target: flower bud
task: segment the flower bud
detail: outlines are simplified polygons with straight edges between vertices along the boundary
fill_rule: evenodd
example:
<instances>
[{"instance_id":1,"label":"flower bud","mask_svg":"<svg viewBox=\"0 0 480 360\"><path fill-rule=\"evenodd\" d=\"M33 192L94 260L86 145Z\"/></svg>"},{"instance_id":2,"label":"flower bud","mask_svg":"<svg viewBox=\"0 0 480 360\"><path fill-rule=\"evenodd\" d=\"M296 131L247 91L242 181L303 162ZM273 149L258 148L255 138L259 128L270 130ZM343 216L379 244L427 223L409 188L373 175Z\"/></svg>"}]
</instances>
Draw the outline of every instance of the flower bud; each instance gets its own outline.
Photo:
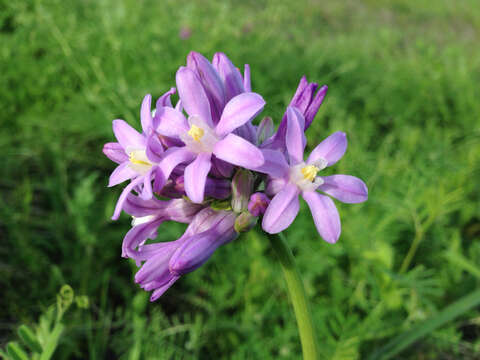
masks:
<instances>
[{"instance_id":1,"label":"flower bud","mask_svg":"<svg viewBox=\"0 0 480 360\"><path fill-rule=\"evenodd\" d=\"M253 188L254 178L251 172L247 170L243 169L239 169L234 176L232 182L232 207L233 211L239 213L247 209L249 198L252 192Z\"/></svg>"},{"instance_id":2,"label":"flower bud","mask_svg":"<svg viewBox=\"0 0 480 360\"><path fill-rule=\"evenodd\" d=\"M261 121L259 125L257 130L257 134L258 144L260 144L264 142L264 141L272 136L274 132L274 125L271 117L264 117Z\"/></svg>"},{"instance_id":3,"label":"flower bud","mask_svg":"<svg viewBox=\"0 0 480 360\"><path fill-rule=\"evenodd\" d=\"M226 211L213 211L210 209L204 209L205 215L201 227L207 227L207 230L192 235L187 238L182 246L179 247L171 257L169 261L169 271L174 275L181 275L193 271L207 261L216 249L220 246L238 237L238 235L234 230L234 224L235 216L232 212Z\"/></svg>"},{"instance_id":4,"label":"flower bud","mask_svg":"<svg viewBox=\"0 0 480 360\"><path fill-rule=\"evenodd\" d=\"M123 148L119 143L115 142L109 142L111 143L106 143L103 148L103 153L111 160L119 164L127 160L128 160L128 156L125 152Z\"/></svg>"},{"instance_id":5,"label":"flower bud","mask_svg":"<svg viewBox=\"0 0 480 360\"><path fill-rule=\"evenodd\" d=\"M242 232L246 232L248 231L256 225L258 219L259 218L254 216L250 213L246 211L244 211L236 218L234 226L235 231L239 233Z\"/></svg>"},{"instance_id":6,"label":"flower bud","mask_svg":"<svg viewBox=\"0 0 480 360\"><path fill-rule=\"evenodd\" d=\"M248 204L248 211L254 216L259 216L264 214L270 202L270 200L264 193L258 192L251 195L250 200Z\"/></svg>"}]
</instances>

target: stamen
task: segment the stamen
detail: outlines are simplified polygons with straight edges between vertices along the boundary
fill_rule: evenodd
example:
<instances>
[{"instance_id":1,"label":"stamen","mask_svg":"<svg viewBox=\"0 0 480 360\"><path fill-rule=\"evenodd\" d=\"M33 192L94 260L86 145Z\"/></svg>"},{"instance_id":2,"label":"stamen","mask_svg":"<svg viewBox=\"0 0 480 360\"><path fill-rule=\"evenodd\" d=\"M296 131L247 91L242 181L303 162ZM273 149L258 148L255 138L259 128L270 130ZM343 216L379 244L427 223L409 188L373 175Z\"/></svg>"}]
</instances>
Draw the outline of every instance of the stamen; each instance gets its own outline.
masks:
<instances>
[{"instance_id":1,"label":"stamen","mask_svg":"<svg viewBox=\"0 0 480 360\"><path fill-rule=\"evenodd\" d=\"M201 128L193 124L188 132L188 136L189 134L195 141L199 142L200 140L204 135L204 130Z\"/></svg>"},{"instance_id":2,"label":"stamen","mask_svg":"<svg viewBox=\"0 0 480 360\"><path fill-rule=\"evenodd\" d=\"M301 169L301 172L306 180L313 181L315 178L317 174L320 169L317 167L313 165L307 165Z\"/></svg>"},{"instance_id":3,"label":"stamen","mask_svg":"<svg viewBox=\"0 0 480 360\"><path fill-rule=\"evenodd\" d=\"M145 161L139 159L135 157L135 152L131 152L129 155L129 160L132 164L145 165L150 166L151 164Z\"/></svg>"}]
</instances>

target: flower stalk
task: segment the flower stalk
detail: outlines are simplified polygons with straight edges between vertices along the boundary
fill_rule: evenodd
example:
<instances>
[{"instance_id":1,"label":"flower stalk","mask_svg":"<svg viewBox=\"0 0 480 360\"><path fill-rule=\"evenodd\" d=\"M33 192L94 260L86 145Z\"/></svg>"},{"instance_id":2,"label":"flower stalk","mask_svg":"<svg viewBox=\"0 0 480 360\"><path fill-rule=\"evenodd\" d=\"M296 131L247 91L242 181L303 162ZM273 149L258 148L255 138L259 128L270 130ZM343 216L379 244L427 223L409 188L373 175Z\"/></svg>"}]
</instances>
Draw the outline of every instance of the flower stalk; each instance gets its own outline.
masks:
<instances>
[{"instance_id":1,"label":"flower stalk","mask_svg":"<svg viewBox=\"0 0 480 360\"><path fill-rule=\"evenodd\" d=\"M283 233L273 234L266 234L281 264L283 272L294 311L297 322L302 348L303 360L317 360L319 357L314 325L306 295L302 279L296 266L294 257L285 240Z\"/></svg>"}]
</instances>

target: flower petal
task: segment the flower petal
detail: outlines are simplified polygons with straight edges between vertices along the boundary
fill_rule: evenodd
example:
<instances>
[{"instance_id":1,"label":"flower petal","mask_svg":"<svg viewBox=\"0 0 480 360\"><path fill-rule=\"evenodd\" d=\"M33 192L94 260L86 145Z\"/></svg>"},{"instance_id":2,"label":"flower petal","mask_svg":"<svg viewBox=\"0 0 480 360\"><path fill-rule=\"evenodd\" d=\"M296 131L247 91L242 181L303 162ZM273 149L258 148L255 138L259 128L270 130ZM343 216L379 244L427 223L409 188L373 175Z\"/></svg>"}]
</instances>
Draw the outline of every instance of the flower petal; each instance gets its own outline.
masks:
<instances>
[{"instance_id":1,"label":"flower petal","mask_svg":"<svg viewBox=\"0 0 480 360\"><path fill-rule=\"evenodd\" d=\"M296 91L289 104L290 107L296 107L305 119L305 126L304 130L306 130L312 121L320 106L326 91L326 87L321 88L314 97L314 94L319 84L308 82L304 75L301 79ZM264 146L274 149L283 149L284 147L287 124L287 114L285 113L274 137L268 140Z\"/></svg>"},{"instance_id":2,"label":"flower petal","mask_svg":"<svg viewBox=\"0 0 480 360\"><path fill-rule=\"evenodd\" d=\"M289 105L300 109L305 102L305 100L308 101L308 96L305 96L305 93L309 84L305 76L302 76L298 86L295 93L290 102ZM277 131L273 140L273 144L272 145L275 149L279 147L284 145L287 123L287 114L284 114L280 123Z\"/></svg>"},{"instance_id":3,"label":"flower petal","mask_svg":"<svg viewBox=\"0 0 480 360\"><path fill-rule=\"evenodd\" d=\"M289 169L288 165L283 154L279 151L266 149L261 150L265 160L264 164L259 167L251 170L253 170L270 175L271 177L278 178L284 177L287 173Z\"/></svg>"},{"instance_id":4,"label":"flower petal","mask_svg":"<svg viewBox=\"0 0 480 360\"><path fill-rule=\"evenodd\" d=\"M313 99L304 113L305 119L305 130L307 130L317 113L326 95L328 88L326 85L323 85L318 91Z\"/></svg>"},{"instance_id":5,"label":"flower petal","mask_svg":"<svg viewBox=\"0 0 480 360\"><path fill-rule=\"evenodd\" d=\"M212 173L217 177L231 178L233 171L233 165L217 158L218 157L214 156L212 158Z\"/></svg>"},{"instance_id":6,"label":"flower petal","mask_svg":"<svg viewBox=\"0 0 480 360\"><path fill-rule=\"evenodd\" d=\"M217 72L210 62L210 61L200 54L192 51L187 58L187 67L196 72L201 82L205 89L206 93L209 98L210 102L214 109L218 120L225 105L225 90L222 81Z\"/></svg>"},{"instance_id":7,"label":"flower petal","mask_svg":"<svg viewBox=\"0 0 480 360\"><path fill-rule=\"evenodd\" d=\"M298 196L300 192L296 185L290 183L274 197L267 208L262 221L262 228L267 232L272 234L281 232L291 225L298 213L299 209L299 201Z\"/></svg>"},{"instance_id":8,"label":"flower petal","mask_svg":"<svg viewBox=\"0 0 480 360\"><path fill-rule=\"evenodd\" d=\"M194 159L195 154L190 151L184 147L175 147L173 148L169 148L165 153L163 160L159 164L159 168L161 171L163 181L157 180L160 181L156 186L155 191L159 191L157 187L161 188L169 177L173 170L176 166L182 163L188 162ZM160 176L158 170L155 177ZM164 183L160 186L161 182Z\"/></svg>"},{"instance_id":9,"label":"flower petal","mask_svg":"<svg viewBox=\"0 0 480 360\"><path fill-rule=\"evenodd\" d=\"M324 240L330 243L335 243L339 238L341 231L341 225L338 211L333 201L327 196L319 194L314 191L306 191L301 194L310 208L315 224L320 235Z\"/></svg>"},{"instance_id":10,"label":"flower petal","mask_svg":"<svg viewBox=\"0 0 480 360\"><path fill-rule=\"evenodd\" d=\"M308 158L307 163L311 164L320 160L320 159L324 159L328 162L327 166L330 166L336 163L344 154L347 148L347 143L346 134L343 132L335 132L328 137L315 147Z\"/></svg>"},{"instance_id":11,"label":"flower petal","mask_svg":"<svg viewBox=\"0 0 480 360\"><path fill-rule=\"evenodd\" d=\"M175 108L175 110L182 112L183 112L184 109L182 103L181 99L180 98L177 102L177 103L174 108Z\"/></svg>"},{"instance_id":12,"label":"flower petal","mask_svg":"<svg viewBox=\"0 0 480 360\"><path fill-rule=\"evenodd\" d=\"M272 197L274 196L282 190L283 190L285 186L289 183L287 177L282 177L284 178L269 178L266 185L265 192L268 196Z\"/></svg>"},{"instance_id":13,"label":"flower petal","mask_svg":"<svg viewBox=\"0 0 480 360\"><path fill-rule=\"evenodd\" d=\"M140 195L142 199L147 200L152 198L153 197L152 184L151 185L152 177L152 171L156 169L151 169L148 173L144 175L143 188L143 189Z\"/></svg>"},{"instance_id":14,"label":"flower petal","mask_svg":"<svg viewBox=\"0 0 480 360\"><path fill-rule=\"evenodd\" d=\"M137 255L139 255L136 249L139 245L143 243L154 234L163 221L162 219L158 219L153 221L141 224L133 227L128 231L123 240L122 247L122 257L128 257L132 258L136 260L144 260L144 258L140 259L137 259Z\"/></svg>"},{"instance_id":15,"label":"flower petal","mask_svg":"<svg viewBox=\"0 0 480 360\"><path fill-rule=\"evenodd\" d=\"M289 106L296 107L302 114L306 114L305 113L312 101L314 93L318 87L318 84L314 83L308 83L307 81L307 84L300 93L296 93L295 95L292 99L289 105Z\"/></svg>"},{"instance_id":16,"label":"flower petal","mask_svg":"<svg viewBox=\"0 0 480 360\"><path fill-rule=\"evenodd\" d=\"M306 91L305 90L309 84L305 75L303 75L300 80L295 93L290 102L289 106L294 106L298 108L299 103L301 103L302 94Z\"/></svg>"},{"instance_id":17,"label":"flower petal","mask_svg":"<svg viewBox=\"0 0 480 360\"><path fill-rule=\"evenodd\" d=\"M227 56L223 53L216 53L213 58L212 62L213 66L217 71L224 84L225 89L226 93L226 100L227 102L232 98L239 94L244 92L245 90L242 77L239 71L233 64Z\"/></svg>"},{"instance_id":18,"label":"flower petal","mask_svg":"<svg viewBox=\"0 0 480 360\"><path fill-rule=\"evenodd\" d=\"M159 200L154 197L148 200L145 200L137 196L129 193L124 204L124 211L130 215L136 217L143 217L155 214L162 210L167 206L168 202Z\"/></svg>"},{"instance_id":19,"label":"flower petal","mask_svg":"<svg viewBox=\"0 0 480 360\"><path fill-rule=\"evenodd\" d=\"M110 177L108 187L111 187L133 178L137 176L138 174L129 166L129 162L124 162L115 168Z\"/></svg>"},{"instance_id":20,"label":"flower petal","mask_svg":"<svg viewBox=\"0 0 480 360\"><path fill-rule=\"evenodd\" d=\"M182 104L189 116L199 116L212 127L213 126L210 108L210 104L207 96L199 78L191 69L184 67L180 67L176 74L176 80L179 96L182 102Z\"/></svg>"},{"instance_id":21,"label":"flower petal","mask_svg":"<svg viewBox=\"0 0 480 360\"><path fill-rule=\"evenodd\" d=\"M115 136L123 148L126 149L129 147L136 148L144 148L146 140L144 136L143 136L132 127L123 120L118 119L113 121L113 125L112 125Z\"/></svg>"},{"instance_id":22,"label":"flower petal","mask_svg":"<svg viewBox=\"0 0 480 360\"><path fill-rule=\"evenodd\" d=\"M161 107L172 107L171 98L170 100L171 95L175 94L176 90L173 86L170 90L169 90L158 99L156 103L156 109L158 109Z\"/></svg>"},{"instance_id":23,"label":"flower petal","mask_svg":"<svg viewBox=\"0 0 480 360\"><path fill-rule=\"evenodd\" d=\"M125 212L137 218L147 217L151 215L165 219L183 223L189 223L194 215L202 208L201 205L195 204L182 198L178 199L173 199L166 201L159 200L154 197L148 200L145 200L138 196L131 194L129 194L123 206Z\"/></svg>"},{"instance_id":24,"label":"flower petal","mask_svg":"<svg viewBox=\"0 0 480 360\"><path fill-rule=\"evenodd\" d=\"M158 137L156 133L153 132L148 136L147 141L146 154L148 159L153 163L157 163L161 161L163 157L164 149L163 151L163 146Z\"/></svg>"},{"instance_id":25,"label":"flower petal","mask_svg":"<svg viewBox=\"0 0 480 360\"><path fill-rule=\"evenodd\" d=\"M143 182L143 176L138 176L138 177L134 179L125 187L117 201L112 218L112 220L117 220L119 217L121 213L123 207L123 203L124 203L129 193L137 186Z\"/></svg>"},{"instance_id":26,"label":"flower petal","mask_svg":"<svg viewBox=\"0 0 480 360\"><path fill-rule=\"evenodd\" d=\"M234 239L238 236L234 229L234 224L236 216L233 212L223 211L214 216L214 222L208 230L192 236L184 242L182 246L178 248L172 256L169 263L169 268L172 273L176 275L184 274L195 270L208 260L215 250L220 246Z\"/></svg>"},{"instance_id":27,"label":"flower petal","mask_svg":"<svg viewBox=\"0 0 480 360\"><path fill-rule=\"evenodd\" d=\"M250 69L249 64L245 64L244 67L244 77L243 82L244 88L246 92L251 92L251 82Z\"/></svg>"},{"instance_id":28,"label":"flower petal","mask_svg":"<svg viewBox=\"0 0 480 360\"><path fill-rule=\"evenodd\" d=\"M187 239L183 245L174 253L169 262L169 268L171 272L176 275L182 275L192 271L201 266L213 253L221 244L218 240L217 234L212 229L198 234L196 234Z\"/></svg>"},{"instance_id":29,"label":"flower petal","mask_svg":"<svg viewBox=\"0 0 480 360\"><path fill-rule=\"evenodd\" d=\"M111 160L119 164L124 162L128 160L128 156L123 148L120 143L116 142L109 142L111 143L106 143L103 148L103 153Z\"/></svg>"},{"instance_id":30,"label":"flower petal","mask_svg":"<svg viewBox=\"0 0 480 360\"><path fill-rule=\"evenodd\" d=\"M216 133L220 136L224 136L230 133L237 128L243 125L258 115L263 109L265 102L261 96L255 93L243 93L234 97L226 104L219 122L216 127Z\"/></svg>"},{"instance_id":31,"label":"flower petal","mask_svg":"<svg viewBox=\"0 0 480 360\"><path fill-rule=\"evenodd\" d=\"M145 284L152 281L165 282L169 275L168 264L170 258L176 249L176 246L167 246L159 249L159 251L145 262L139 271L135 274L135 282Z\"/></svg>"},{"instance_id":32,"label":"flower petal","mask_svg":"<svg viewBox=\"0 0 480 360\"><path fill-rule=\"evenodd\" d=\"M202 203L204 198L205 187L206 179L211 167L211 154L207 153L200 153L194 161L185 168L185 181L184 185L185 187L185 191L190 200L195 203Z\"/></svg>"},{"instance_id":33,"label":"flower petal","mask_svg":"<svg viewBox=\"0 0 480 360\"><path fill-rule=\"evenodd\" d=\"M170 251L173 249L174 252L183 242L182 237L174 241L158 242L154 243L146 244L147 239L154 239L158 236L158 228L162 223L161 219L157 223L157 227L148 238L144 240L137 242L138 249L129 249L129 257L133 259L137 262L137 266L141 265L141 262L151 259L152 257L161 252ZM142 225L134 226L132 229L140 227L145 224L140 224ZM141 285L147 291L145 283ZM163 284L158 281L157 280L157 286ZM154 284L150 283L149 287Z\"/></svg>"},{"instance_id":34,"label":"flower petal","mask_svg":"<svg viewBox=\"0 0 480 360\"><path fill-rule=\"evenodd\" d=\"M368 198L368 189L365 183L360 179L354 176L337 174L330 176L322 177L324 183L320 186L317 189L345 203L360 203L366 201Z\"/></svg>"},{"instance_id":35,"label":"flower petal","mask_svg":"<svg viewBox=\"0 0 480 360\"><path fill-rule=\"evenodd\" d=\"M254 169L263 165L264 163L264 158L262 153L256 146L236 135L230 133L226 138L216 143L213 153L219 158L234 165L240 166L249 169Z\"/></svg>"},{"instance_id":36,"label":"flower petal","mask_svg":"<svg viewBox=\"0 0 480 360\"><path fill-rule=\"evenodd\" d=\"M250 121L234 130L233 133L243 138L249 142L253 144L257 144L257 140L256 129L254 125Z\"/></svg>"},{"instance_id":37,"label":"flower petal","mask_svg":"<svg viewBox=\"0 0 480 360\"><path fill-rule=\"evenodd\" d=\"M303 115L296 108L292 107L287 107L287 122L286 141L286 145L288 152L290 160L290 165L294 165L298 163L303 162L303 157L304 151L306 144L306 139L304 131L304 127L305 121Z\"/></svg>"},{"instance_id":38,"label":"flower petal","mask_svg":"<svg viewBox=\"0 0 480 360\"><path fill-rule=\"evenodd\" d=\"M150 94L147 94L144 98L142 102L140 113L141 123L142 128L144 133L148 134L148 133L152 127L152 121L151 104L151 100L152 98Z\"/></svg>"},{"instance_id":39,"label":"flower petal","mask_svg":"<svg viewBox=\"0 0 480 360\"><path fill-rule=\"evenodd\" d=\"M160 135L176 138L178 138L180 134L186 133L189 129L189 126L186 118L181 112L169 107L162 107L157 109L154 120L156 124L156 130Z\"/></svg>"},{"instance_id":40,"label":"flower petal","mask_svg":"<svg viewBox=\"0 0 480 360\"><path fill-rule=\"evenodd\" d=\"M151 303L152 302L155 301L165 293L180 277L181 276L176 276L170 275L170 277L169 281L160 287L155 290L150 298Z\"/></svg>"}]
</instances>

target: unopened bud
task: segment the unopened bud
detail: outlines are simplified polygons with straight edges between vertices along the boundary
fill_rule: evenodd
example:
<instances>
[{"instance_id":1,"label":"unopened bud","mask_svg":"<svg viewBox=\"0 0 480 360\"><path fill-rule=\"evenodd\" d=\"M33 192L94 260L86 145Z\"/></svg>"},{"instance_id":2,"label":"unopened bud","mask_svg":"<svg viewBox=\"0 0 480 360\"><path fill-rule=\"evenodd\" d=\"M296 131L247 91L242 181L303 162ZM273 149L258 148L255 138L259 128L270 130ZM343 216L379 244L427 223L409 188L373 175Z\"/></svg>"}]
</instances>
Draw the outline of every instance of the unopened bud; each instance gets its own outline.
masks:
<instances>
[{"instance_id":1,"label":"unopened bud","mask_svg":"<svg viewBox=\"0 0 480 360\"><path fill-rule=\"evenodd\" d=\"M233 211L239 213L246 210L248 206L249 199L253 188L254 178L251 172L247 170L243 169L239 169L235 174L232 181L232 207Z\"/></svg>"},{"instance_id":2,"label":"unopened bud","mask_svg":"<svg viewBox=\"0 0 480 360\"><path fill-rule=\"evenodd\" d=\"M250 213L246 211L244 212L243 212L236 218L234 226L235 231L239 233L242 232L246 232L248 231L256 225L258 219L259 218L254 216Z\"/></svg>"},{"instance_id":3,"label":"unopened bud","mask_svg":"<svg viewBox=\"0 0 480 360\"><path fill-rule=\"evenodd\" d=\"M257 133L258 143L259 144L263 143L264 141L272 136L274 132L274 125L272 120L271 117L264 117L260 123L258 127Z\"/></svg>"},{"instance_id":4,"label":"unopened bud","mask_svg":"<svg viewBox=\"0 0 480 360\"><path fill-rule=\"evenodd\" d=\"M270 200L264 193L258 192L251 195L250 200L248 204L248 211L254 216L259 216L264 214L270 202Z\"/></svg>"}]
</instances>

